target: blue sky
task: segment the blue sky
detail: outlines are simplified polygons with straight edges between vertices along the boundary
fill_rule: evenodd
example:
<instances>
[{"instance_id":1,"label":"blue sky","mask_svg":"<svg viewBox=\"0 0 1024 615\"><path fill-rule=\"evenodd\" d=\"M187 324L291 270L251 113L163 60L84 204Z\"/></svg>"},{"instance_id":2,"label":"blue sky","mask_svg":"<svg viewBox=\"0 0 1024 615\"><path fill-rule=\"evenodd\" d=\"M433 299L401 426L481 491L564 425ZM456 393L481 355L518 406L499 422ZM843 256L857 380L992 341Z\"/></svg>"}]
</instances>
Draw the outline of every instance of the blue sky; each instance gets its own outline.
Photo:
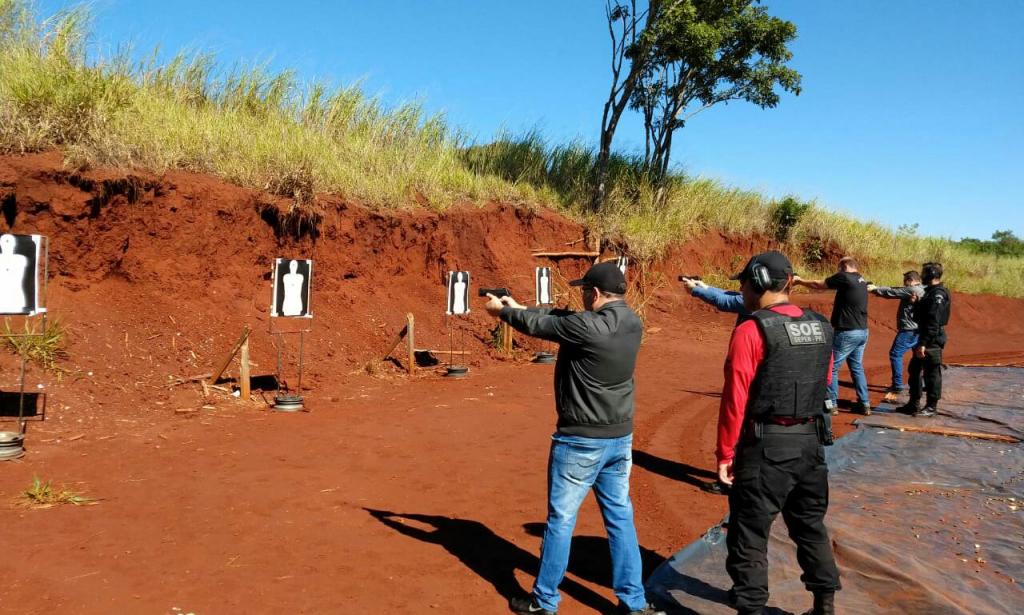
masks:
<instances>
[{"instance_id":1,"label":"blue sky","mask_svg":"<svg viewBox=\"0 0 1024 615\"><path fill-rule=\"evenodd\" d=\"M742 102L716 107L696 117L677 135L673 161L691 174L717 178L730 185L780 196L791 193L864 219L877 220L891 226L918 223L923 234L988 238L994 230L1007 228L1024 238L1024 39L1018 31L1024 20L1024 2L1009 0L965 2L958 0L765 0L771 13L795 22L799 31L791 65L804 75L802 95L784 97L778 108L765 111ZM609 44L601 0L450 0L306 1L93 0L94 43L105 49L129 42L142 52L159 45L167 53L186 48L215 52L223 63L269 61L273 68L295 68L303 80L321 78L342 85L362 78L366 89L392 103L419 99L431 111L445 111L450 123L485 141L503 128L518 131L538 127L550 141L597 140L601 109L609 83ZM615 145L624 151L642 147L641 124L633 117L620 126ZM47 14L70 3L44 0L38 6Z\"/></svg>"}]
</instances>

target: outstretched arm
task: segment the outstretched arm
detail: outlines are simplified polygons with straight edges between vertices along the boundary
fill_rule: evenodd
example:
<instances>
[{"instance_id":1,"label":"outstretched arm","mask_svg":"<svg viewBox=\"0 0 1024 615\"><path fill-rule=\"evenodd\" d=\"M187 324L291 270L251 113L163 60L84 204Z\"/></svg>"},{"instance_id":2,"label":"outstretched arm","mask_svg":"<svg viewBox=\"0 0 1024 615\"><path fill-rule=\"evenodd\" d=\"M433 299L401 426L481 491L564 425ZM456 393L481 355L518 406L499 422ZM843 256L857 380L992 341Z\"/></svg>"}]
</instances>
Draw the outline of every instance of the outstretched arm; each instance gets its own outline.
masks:
<instances>
[{"instance_id":1,"label":"outstretched arm","mask_svg":"<svg viewBox=\"0 0 1024 615\"><path fill-rule=\"evenodd\" d=\"M748 313L743 301L742 295L738 293L724 290L719 288L704 285L702 286L696 286L692 289L691 294L719 310L723 312L742 314Z\"/></svg>"},{"instance_id":2,"label":"outstretched arm","mask_svg":"<svg viewBox=\"0 0 1024 615\"><path fill-rule=\"evenodd\" d=\"M825 280L810 280L794 275L793 278L793 284L797 286L804 286L812 289L821 290L828 290L829 287Z\"/></svg>"},{"instance_id":3,"label":"outstretched arm","mask_svg":"<svg viewBox=\"0 0 1024 615\"><path fill-rule=\"evenodd\" d=\"M876 287L870 284L867 289L874 294L880 297L892 299L901 299L913 295L914 293L913 289L906 287Z\"/></svg>"}]
</instances>

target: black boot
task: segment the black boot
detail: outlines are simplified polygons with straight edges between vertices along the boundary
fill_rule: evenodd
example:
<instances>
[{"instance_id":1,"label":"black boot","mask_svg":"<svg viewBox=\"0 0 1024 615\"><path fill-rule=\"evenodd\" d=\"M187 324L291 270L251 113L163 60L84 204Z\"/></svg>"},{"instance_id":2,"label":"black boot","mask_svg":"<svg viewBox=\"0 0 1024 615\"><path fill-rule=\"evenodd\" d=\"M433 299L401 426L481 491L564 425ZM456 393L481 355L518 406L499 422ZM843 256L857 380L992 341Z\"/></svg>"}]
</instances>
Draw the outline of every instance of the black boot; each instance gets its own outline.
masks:
<instances>
[{"instance_id":1,"label":"black boot","mask_svg":"<svg viewBox=\"0 0 1024 615\"><path fill-rule=\"evenodd\" d=\"M821 593L813 593L814 599L813 608L802 615L835 615L834 598L834 592Z\"/></svg>"},{"instance_id":2,"label":"black boot","mask_svg":"<svg viewBox=\"0 0 1024 615\"><path fill-rule=\"evenodd\" d=\"M895 408L895 412L904 414L913 415L919 411L920 407L920 400L911 398L905 405Z\"/></svg>"}]
</instances>

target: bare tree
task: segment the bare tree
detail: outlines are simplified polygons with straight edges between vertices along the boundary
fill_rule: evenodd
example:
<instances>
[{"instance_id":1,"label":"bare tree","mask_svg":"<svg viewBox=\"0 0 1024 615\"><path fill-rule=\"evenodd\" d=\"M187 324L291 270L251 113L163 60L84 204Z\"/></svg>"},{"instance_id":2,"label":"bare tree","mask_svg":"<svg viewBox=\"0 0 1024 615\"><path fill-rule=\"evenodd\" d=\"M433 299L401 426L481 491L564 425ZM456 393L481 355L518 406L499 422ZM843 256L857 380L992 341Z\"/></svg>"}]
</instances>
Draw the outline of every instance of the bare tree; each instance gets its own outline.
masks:
<instances>
[{"instance_id":1,"label":"bare tree","mask_svg":"<svg viewBox=\"0 0 1024 615\"><path fill-rule=\"evenodd\" d=\"M590 209L594 213L602 209L607 193L608 170L613 139L623 112L628 106L648 60L648 54L643 43L641 34L649 23L656 18L661 5L661 0L650 0L646 9L637 11L637 0L606 0L606 14L612 49L611 61L612 81L608 97L603 108L599 149L594 168L593 188ZM628 62L627 72L622 73Z\"/></svg>"}]
</instances>

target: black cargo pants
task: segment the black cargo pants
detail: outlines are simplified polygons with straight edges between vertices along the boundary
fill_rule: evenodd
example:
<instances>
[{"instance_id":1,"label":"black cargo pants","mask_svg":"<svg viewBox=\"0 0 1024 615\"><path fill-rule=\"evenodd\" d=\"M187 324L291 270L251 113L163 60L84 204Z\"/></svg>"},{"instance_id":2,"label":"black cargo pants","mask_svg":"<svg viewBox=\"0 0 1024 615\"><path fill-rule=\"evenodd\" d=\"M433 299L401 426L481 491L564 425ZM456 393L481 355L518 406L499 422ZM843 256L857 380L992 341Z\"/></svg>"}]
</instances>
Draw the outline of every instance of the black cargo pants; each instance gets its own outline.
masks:
<instances>
[{"instance_id":1,"label":"black cargo pants","mask_svg":"<svg viewBox=\"0 0 1024 615\"><path fill-rule=\"evenodd\" d=\"M909 390L910 402L915 404L920 401L922 394L922 371L926 398L926 405L935 408L941 398L942 382L942 362L943 344L925 348L925 355L923 359L913 356L908 366L909 380Z\"/></svg>"},{"instance_id":2,"label":"black cargo pants","mask_svg":"<svg viewBox=\"0 0 1024 615\"><path fill-rule=\"evenodd\" d=\"M738 613L758 613L768 600L767 548L769 532L776 515L781 512L791 538L797 546L797 560L803 572L801 579L810 592L828 592L840 589L839 577L824 519L828 504L828 472L823 449L815 433L777 433L791 430L802 431L801 427L784 428L773 426L772 433L765 433L759 441L739 445L734 463L734 482L729 495L730 513L726 539L728 551L726 567L733 582L732 597Z\"/></svg>"}]
</instances>

